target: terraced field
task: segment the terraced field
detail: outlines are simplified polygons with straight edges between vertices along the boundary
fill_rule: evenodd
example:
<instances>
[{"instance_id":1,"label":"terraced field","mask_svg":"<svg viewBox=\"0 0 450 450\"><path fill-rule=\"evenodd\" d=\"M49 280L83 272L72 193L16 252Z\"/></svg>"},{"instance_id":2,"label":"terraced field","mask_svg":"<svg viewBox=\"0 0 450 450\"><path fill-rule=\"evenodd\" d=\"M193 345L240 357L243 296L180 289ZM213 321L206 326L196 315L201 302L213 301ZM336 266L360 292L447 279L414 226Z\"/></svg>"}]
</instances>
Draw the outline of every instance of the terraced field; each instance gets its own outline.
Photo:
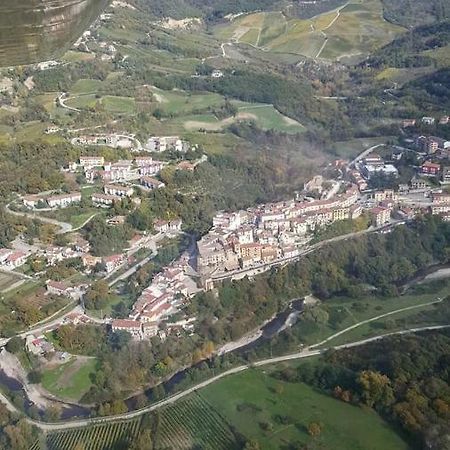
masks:
<instances>
[{"instance_id":1,"label":"terraced field","mask_svg":"<svg viewBox=\"0 0 450 450\"><path fill-rule=\"evenodd\" d=\"M316 57L333 60L355 57L362 57L372 50L389 42L398 34L405 30L401 27L393 25L383 19L381 0L349 0L346 4L337 9L306 20L286 17L282 12L261 12L241 17L226 25L221 25L216 28L216 35L221 39L239 43L249 44L268 52L294 54Z\"/></svg>"}]
</instances>

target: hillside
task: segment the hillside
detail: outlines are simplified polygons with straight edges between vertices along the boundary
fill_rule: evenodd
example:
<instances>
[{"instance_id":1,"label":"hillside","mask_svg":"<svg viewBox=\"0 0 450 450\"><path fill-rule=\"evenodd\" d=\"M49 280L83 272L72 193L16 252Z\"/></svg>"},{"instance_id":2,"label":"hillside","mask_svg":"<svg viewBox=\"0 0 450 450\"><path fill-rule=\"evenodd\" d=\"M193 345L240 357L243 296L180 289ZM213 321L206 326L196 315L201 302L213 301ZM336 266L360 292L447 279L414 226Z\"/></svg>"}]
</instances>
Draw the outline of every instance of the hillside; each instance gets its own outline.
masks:
<instances>
[{"instance_id":1,"label":"hillside","mask_svg":"<svg viewBox=\"0 0 450 450\"><path fill-rule=\"evenodd\" d=\"M433 22L450 18L450 3L446 0L429 0L425 1L419 0L382 0L384 11L384 17L390 22L407 27L433 23Z\"/></svg>"}]
</instances>

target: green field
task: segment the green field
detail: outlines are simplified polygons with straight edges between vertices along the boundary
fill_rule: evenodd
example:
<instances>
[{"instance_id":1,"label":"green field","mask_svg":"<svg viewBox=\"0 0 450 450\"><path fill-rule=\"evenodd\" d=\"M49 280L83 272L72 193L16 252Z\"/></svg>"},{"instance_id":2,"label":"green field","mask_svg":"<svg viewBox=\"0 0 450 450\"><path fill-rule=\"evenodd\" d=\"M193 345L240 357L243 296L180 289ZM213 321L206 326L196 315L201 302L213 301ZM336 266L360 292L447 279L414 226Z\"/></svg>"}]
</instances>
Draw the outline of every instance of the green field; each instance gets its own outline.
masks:
<instances>
[{"instance_id":1,"label":"green field","mask_svg":"<svg viewBox=\"0 0 450 450\"><path fill-rule=\"evenodd\" d=\"M106 111L119 114L132 114L135 110L135 99L130 97L123 97L107 95L103 97L97 98L95 94L84 94L69 98L66 102L67 106L79 109L90 109L95 108L97 104L98 104L104 107Z\"/></svg>"},{"instance_id":2,"label":"green field","mask_svg":"<svg viewBox=\"0 0 450 450\"><path fill-rule=\"evenodd\" d=\"M71 89L71 93L75 94L86 93L94 93L98 91L98 89L102 87L103 83L102 81L93 79L80 79L73 85Z\"/></svg>"},{"instance_id":3,"label":"green field","mask_svg":"<svg viewBox=\"0 0 450 450\"><path fill-rule=\"evenodd\" d=\"M307 129L298 122L283 115L272 105L256 104L246 104L243 102L236 102L239 111L238 116L240 115L245 118L245 114L246 114L255 121L259 128L266 130L274 130L289 133L299 133L303 132Z\"/></svg>"},{"instance_id":4,"label":"green field","mask_svg":"<svg viewBox=\"0 0 450 450\"><path fill-rule=\"evenodd\" d=\"M318 343L340 331L359 323L393 311L413 306L418 306L418 308L396 313L360 326L349 331L325 343L324 345L339 345L347 342L351 342L400 329L408 328L406 320L409 316L413 316L422 311L431 310L435 307L425 304L446 296L448 289L447 283L440 285L439 289L433 289L431 282L428 288L410 292L406 295L389 298L382 298L374 296L368 296L356 299L343 298L337 297L323 303L320 307L327 311L329 318L326 324L313 323L300 321L295 327L299 339L309 345ZM396 328L392 321L402 320Z\"/></svg>"},{"instance_id":5,"label":"green field","mask_svg":"<svg viewBox=\"0 0 450 450\"><path fill-rule=\"evenodd\" d=\"M79 401L82 397L89 389L92 383L90 377L96 370L96 362L95 358L89 359L82 357L74 357L71 361L60 365L52 369L43 372L42 381L42 386L51 393L58 397L75 401Z\"/></svg>"},{"instance_id":6,"label":"green field","mask_svg":"<svg viewBox=\"0 0 450 450\"><path fill-rule=\"evenodd\" d=\"M306 20L291 17L287 18L279 12L260 12L242 16L226 24L221 24L216 27L216 36L221 39L226 39L240 43L253 45L265 51L303 55L310 57L319 57L334 60L346 57L362 56L374 49L382 46L391 41L395 36L404 31L402 27L396 26L386 21L383 17L382 5L380 0L351 0L342 7Z\"/></svg>"},{"instance_id":7,"label":"green field","mask_svg":"<svg viewBox=\"0 0 450 450\"><path fill-rule=\"evenodd\" d=\"M191 114L198 111L203 111L213 107L218 107L223 104L225 100L221 95L212 93L192 94L185 91L167 91L152 87L154 98L159 104L159 108L166 113L177 116Z\"/></svg>"},{"instance_id":8,"label":"green field","mask_svg":"<svg viewBox=\"0 0 450 450\"><path fill-rule=\"evenodd\" d=\"M141 418L131 420L107 424L99 424L79 429L47 434L45 446L38 443L32 449L41 450L45 449L50 450L75 450L81 448L84 450L109 450L123 448L128 448L125 443L132 442L138 431L140 426Z\"/></svg>"},{"instance_id":9,"label":"green field","mask_svg":"<svg viewBox=\"0 0 450 450\"><path fill-rule=\"evenodd\" d=\"M258 441L262 449L267 450L289 449L294 442L298 449L307 444L309 449L364 450L408 449L407 445L374 411L347 404L321 393L304 384L292 384L275 380L259 370L252 369L241 374L231 376L199 391L199 395L221 413L222 417L247 439L253 439ZM308 434L307 427L310 422L322 423L322 433L314 438Z\"/></svg>"}]
</instances>

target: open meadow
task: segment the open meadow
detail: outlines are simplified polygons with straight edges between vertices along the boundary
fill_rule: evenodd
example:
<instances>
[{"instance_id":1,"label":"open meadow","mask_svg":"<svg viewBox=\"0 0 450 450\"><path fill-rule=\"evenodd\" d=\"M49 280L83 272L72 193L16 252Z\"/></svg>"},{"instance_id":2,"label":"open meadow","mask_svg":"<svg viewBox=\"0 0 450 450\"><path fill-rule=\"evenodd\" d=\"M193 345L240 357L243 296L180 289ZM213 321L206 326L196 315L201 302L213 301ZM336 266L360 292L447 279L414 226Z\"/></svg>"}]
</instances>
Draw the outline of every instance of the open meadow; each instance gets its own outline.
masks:
<instances>
[{"instance_id":1,"label":"open meadow","mask_svg":"<svg viewBox=\"0 0 450 450\"><path fill-rule=\"evenodd\" d=\"M276 380L261 370L252 369L241 374L234 375L205 388L198 393L211 407L217 409L236 431L243 434L246 438L258 441L264 450L282 450L295 443L300 446L306 445L311 449L332 448L338 450L353 449L357 450L408 449L406 443L372 410L360 408L337 400L319 392L302 383L288 383ZM312 422L320 423L322 430L319 436L312 437L308 432L308 425Z\"/></svg>"}]
</instances>

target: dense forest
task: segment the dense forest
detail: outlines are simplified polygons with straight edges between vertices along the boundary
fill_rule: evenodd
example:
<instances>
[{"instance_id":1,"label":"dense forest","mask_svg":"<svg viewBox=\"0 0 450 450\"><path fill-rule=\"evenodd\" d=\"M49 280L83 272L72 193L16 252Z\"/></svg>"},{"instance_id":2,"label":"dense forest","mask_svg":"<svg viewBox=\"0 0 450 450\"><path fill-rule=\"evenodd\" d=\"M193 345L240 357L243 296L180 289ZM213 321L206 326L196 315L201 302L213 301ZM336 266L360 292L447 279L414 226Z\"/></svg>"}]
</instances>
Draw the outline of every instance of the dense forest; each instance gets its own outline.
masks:
<instances>
[{"instance_id":1,"label":"dense forest","mask_svg":"<svg viewBox=\"0 0 450 450\"><path fill-rule=\"evenodd\" d=\"M445 331L427 332L412 336L389 338L352 349L328 352L321 362L301 364L297 369L287 368L278 372L274 376L289 382L304 382L329 393L342 401L375 409L380 414L403 430L415 448L446 450L450 442L450 389L448 372L450 364L450 332Z\"/></svg>"}]
</instances>

